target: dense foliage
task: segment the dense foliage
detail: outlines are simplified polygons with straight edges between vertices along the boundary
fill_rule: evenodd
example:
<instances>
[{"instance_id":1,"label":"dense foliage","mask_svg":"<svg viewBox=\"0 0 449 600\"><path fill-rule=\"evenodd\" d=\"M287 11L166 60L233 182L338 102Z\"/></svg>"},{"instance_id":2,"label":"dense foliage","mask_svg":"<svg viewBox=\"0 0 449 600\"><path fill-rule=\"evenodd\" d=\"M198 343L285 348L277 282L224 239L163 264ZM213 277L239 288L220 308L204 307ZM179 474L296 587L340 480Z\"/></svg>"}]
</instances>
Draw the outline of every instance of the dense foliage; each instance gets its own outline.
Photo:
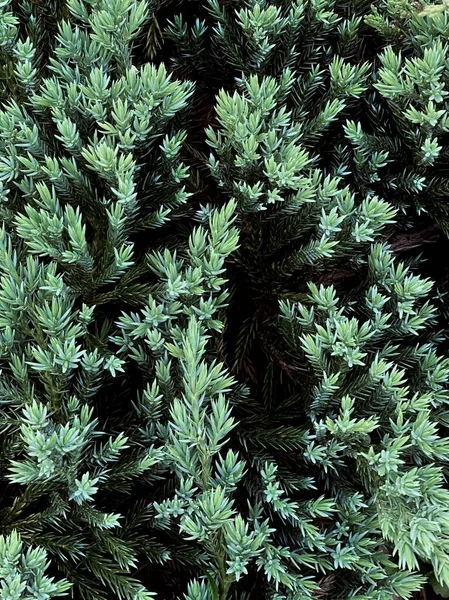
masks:
<instances>
[{"instance_id":1,"label":"dense foliage","mask_svg":"<svg viewBox=\"0 0 449 600\"><path fill-rule=\"evenodd\" d=\"M203 0L0 0L0 595L3 600L46 600L63 596L81 600L171 600L394 600L411 598L428 582L442 597L449 597L449 356L448 335L449 135L449 14L445 8L399 0Z\"/></svg>"}]
</instances>

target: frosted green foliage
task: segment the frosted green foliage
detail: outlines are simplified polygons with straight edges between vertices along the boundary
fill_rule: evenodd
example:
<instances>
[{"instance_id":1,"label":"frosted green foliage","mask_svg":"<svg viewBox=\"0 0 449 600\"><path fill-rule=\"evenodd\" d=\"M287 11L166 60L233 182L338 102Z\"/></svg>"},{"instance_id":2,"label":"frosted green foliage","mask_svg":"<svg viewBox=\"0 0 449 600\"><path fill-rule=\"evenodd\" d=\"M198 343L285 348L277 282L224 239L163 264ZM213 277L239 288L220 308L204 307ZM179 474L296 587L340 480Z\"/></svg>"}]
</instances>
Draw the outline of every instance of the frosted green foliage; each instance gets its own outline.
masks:
<instances>
[{"instance_id":1,"label":"frosted green foliage","mask_svg":"<svg viewBox=\"0 0 449 600\"><path fill-rule=\"evenodd\" d=\"M290 348L285 355L279 345L268 347L271 372L294 379L284 408L268 375L253 386L260 395L250 409L246 449L261 477L247 486L269 512L279 562L283 547L293 542L307 558L301 566L303 577L310 573L310 589L288 587L289 576L295 579L295 570L286 567L272 598L313 598L317 570L334 574L335 588L330 587L329 597L385 600L410 597L424 582L418 572L424 562L446 586L445 563L447 497L444 488L447 360L437 354L437 342L427 334L436 324L437 310L427 299L432 290L431 282L416 275L378 241L415 208L430 212L444 225L442 198L448 188L440 172L425 169L437 166L445 146L433 132L417 139L415 113L394 94L389 98L383 87L386 60L392 62L416 103L424 103L420 88L437 95L442 67L413 58L391 58L396 50L386 49L377 74L371 63L359 61L365 42L360 35L374 27L398 46L411 10L406 3L378 3L364 23L361 14L350 17L339 3L242 2L240 7L227 2L210 3L209 16L189 27L180 15L169 24L168 34L181 50L175 64L180 68L206 69L203 56L211 49L212 59L240 78L217 94L216 123L206 129L210 170L224 196L236 199L244 242L236 257L254 295L253 311L240 334L237 351L243 363L251 338L261 341L268 326L269 301L276 297L295 299L281 301L282 327ZM307 526L299 516L298 488L324 491ZM288 429L285 416L271 436L267 420L278 412L300 419L313 425ZM342 299L337 299L337 287L309 283L308 295L303 291L307 281L317 281L324 272L332 280L342 278ZM426 52L427 43L416 26L411 37L418 53ZM218 597L199 585L190 589L188 598ZM431 47L440 23L435 19L425 26ZM191 530L196 536L207 535L203 524L192 519ZM413 497L398 481L410 480L418 491ZM344 282L354 273L357 289L345 289ZM332 30L339 42L331 45L326 37ZM322 502L324 516L316 526ZM389 23L384 29L378 25L383 18ZM425 541L423 531L434 532ZM223 511L233 507L223 502Z\"/></svg>"},{"instance_id":2,"label":"frosted green foliage","mask_svg":"<svg viewBox=\"0 0 449 600\"><path fill-rule=\"evenodd\" d=\"M309 5L302 0L271 2L264 0L248 0L238 3L230 1L207 0L207 18L197 19L193 26L189 27L182 14L170 21L166 31L168 37L176 41L181 56L175 60L175 64L181 66L187 57L196 68L205 69L205 38L210 37L211 60L246 75L254 73L278 72L288 63L292 63L299 55L303 35L319 38L330 31L336 31L341 19L335 10L335 2L313 1Z\"/></svg>"},{"instance_id":3,"label":"frosted green foliage","mask_svg":"<svg viewBox=\"0 0 449 600\"><path fill-rule=\"evenodd\" d=\"M284 12L281 6L276 6L266 2L252 1L240 9L223 7L217 0L208 0L209 10L213 18L214 26L212 30L215 48L226 56L228 61L244 72L253 72L262 68L273 56L279 49L279 44L293 38L304 18L304 4L300 1L292 2L288 12ZM245 62L241 49L245 45L249 61ZM233 39L237 40L232 44Z\"/></svg>"},{"instance_id":4,"label":"frosted green foliage","mask_svg":"<svg viewBox=\"0 0 449 600\"><path fill-rule=\"evenodd\" d=\"M25 551L21 538L15 531L8 536L0 536L0 592L3 600L19 600L48 599L67 596L71 586L66 580L57 581L45 574L48 566L47 554L41 547L31 548Z\"/></svg>"},{"instance_id":5,"label":"frosted green foliage","mask_svg":"<svg viewBox=\"0 0 449 600\"><path fill-rule=\"evenodd\" d=\"M366 156L381 151L389 155L388 163L393 163L408 152L412 159L401 166L394 175L387 178L384 184L394 194L400 191L399 199L402 204L414 204L419 212L429 213L447 231L448 224L445 203L440 201L447 193L445 138L448 130L447 108L448 78L446 41L449 29L448 11L436 12L430 16L425 16L426 9L421 13L418 6L407 3L386 2L372 8L372 13L366 17L366 23L381 34L389 44L380 55L380 65L374 87L386 103L387 110L379 111L385 124L371 135L360 137L360 144Z\"/></svg>"},{"instance_id":6,"label":"frosted green foliage","mask_svg":"<svg viewBox=\"0 0 449 600\"><path fill-rule=\"evenodd\" d=\"M189 600L410 600L428 577L444 595L449 587L449 493L447 489L449 359L444 356L436 285L420 274L418 260L400 260L401 240L432 219L447 229L447 12L423 16L405 0L348 5L335 0L219 0L156 3L139 0L49 0L45 2L0 0L0 585L2 599L45 600L66 594L81 600L149 600L154 597Z\"/></svg>"},{"instance_id":7,"label":"frosted green foliage","mask_svg":"<svg viewBox=\"0 0 449 600\"><path fill-rule=\"evenodd\" d=\"M360 518L372 518L372 532L391 542L390 550L402 569L418 570L421 559L431 564L439 582L448 586L448 528L447 517L449 495L444 488L443 468L448 456L448 440L440 434L439 423L444 425L447 415L449 361L437 355L434 343L416 343L413 338L435 318L435 310L427 299L432 283L413 274L403 264L395 261L385 245L373 245L367 263L368 271L363 302L341 304L333 287L309 285L309 300L304 303L281 302L281 326L292 347L308 361L314 379L308 410L316 431L305 452L305 460L322 471L319 477L331 477L339 501L346 497L351 487L362 484L364 507L360 506ZM364 573L363 560L358 556L351 559L351 542L338 535L345 552L337 562ZM383 581L379 564L378 581Z\"/></svg>"},{"instance_id":8,"label":"frosted green foliage","mask_svg":"<svg viewBox=\"0 0 449 600\"><path fill-rule=\"evenodd\" d=\"M310 135L321 135L332 120L344 106L344 101L336 99L329 103L317 118L304 124L295 121L293 112L286 107L285 98L294 83L293 72L286 70L278 84L274 78L259 78L255 76L240 81L241 92L228 93L220 92L217 102L218 131L210 127L207 131L208 142L213 151L209 160L210 169L222 188L236 199L242 212L262 212L259 229L250 230L250 234L266 239L266 252L271 256L284 254L284 258L264 265L265 276L270 276L280 282L283 274L292 272L308 265L329 264L349 255L356 247L374 241L385 227L394 222L397 211L384 200L372 194L360 201L346 184L343 177L330 174L315 166L318 158L306 148ZM353 76L362 80L364 67L353 69ZM339 71L338 61L329 68Z\"/></svg>"},{"instance_id":9,"label":"frosted green foliage","mask_svg":"<svg viewBox=\"0 0 449 600\"><path fill-rule=\"evenodd\" d=\"M3 230L0 249L2 272L0 283L1 361L4 376L0 387L2 431L8 435L7 454L10 458L8 479L26 489L19 503L9 509L9 519L17 518L21 509L44 495L48 499L38 524L46 531L42 542L62 557L84 561L81 544L75 540L67 548L63 538L77 528L98 536L111 542L115 536L105 532L120 527L121 514L104 511L95 505L96 492L129 485L128 481L140 476L160 460L159 452L144 448L125 457L130 445L124 433L106 435L102 432L90 402L105 382L122 370L123 362L111 353L100 353L88 344L88 328L92 321L94 309L84 304L78 309L74 308L75 298L59 273L55 262L44 265L30 255L24 260L18 260L7 235ZM126 571L136 563L133 548L125 544L113 551L117 565L117 573L104 571L100 560L97 566L101 578L127 598L148 598L148 594L141 586L124 576ZM30 522L29 527L37 527Z\"/></svg>"},{"instance_id":10,"label":"frosted green foliage","mask_svg":"<svg viewBox=\"0 0 449 600\"><path fill-rule=\"evenodd\" d=\"M440 40L436 39L422 47L421 56L403 61L400 56L396 55L390 46L381 56L382 66L379 72L380 80L376 87L384 97L389 100L395 112L402 111L404 117L409 123L410 134L415 136L414 142L418 152L422 154L421 163L432 165L438 157L441 148L438 144L438 137L447 131L449 122L446 113L445 99L449 91L445 89L448 75L445 71L447 49ZM423 74L427 75L424 79Z\"/></svg>"},{"instance_id":11,"label":"frosted green foliage","mask_svg":"<svg viewBox=\"0 0 449 600\"><path fill-rule=\"evenodd\" d=\"M186 134L169 129L170 120L185 106L192 92L192 84L174 81L164 67L146 64L137 69L131 62L132 41L148 14L146 3L120 0L106 7L101 3L68 2L73 20L59 22L57 41L51 58L49 76L39 80L32 67L36 49L30 39L15 41L14 58L17 81L27 95L21 106L12 99L0 112L1 135L0 180L2 188L0 213L10 221L16 213L17 233L35 255L51 257L67 271L70 285L80 293L93 295L100 287L122 279L135 263L131 233L160 226L189 198L183 183L189 172L178 156ZM152 171L146 171L144 157L152 150ZM92 179L93 174L102 184L98 187Z\"/></svg>"},{"instance_id":12,"label":"frosted green foliage","mask_svg":"<svg viewBox=\"0 0 449 600\"><path fill-rule=\"evenodd\" d=\"M173 497L155 505L159 527L168 527L172 519L180 517L180 530L187 540L196 540L203 543L210 559L218 572L218 584L225 595L233 580L245 572L248 561L257 555L263 536L253 532L241 549L236 548L226 561L226 548L232 537L244 536L247 526L235 512L231 496L244 474L244 465L232 450L222 454L234 425L226 395L234 383L222 364L207 359L208 340L212 331L221 331L223 324L216 318L227 297L227 293L221 289L225 281L222 276L225 258L237 248L237 229L230 226L234 219L235 203L231 203L209 217L208 231L203 225L195 229L190 236L185 258L178 258L166 250L164 254L156 253L149 257L150 266L160 277L161 285L156 296L150 296L146 308L139 314L123 315L118 323L123 335L113 337L114 343L122 345L119 352L127 355L144 369L151 365L154 378L139 401L137 410L146 420L145 438L162 452L164 464L177 475L177 491ZM203 594L201 584L192 584L192 594ZM214 571L210 575L214 582Z\"/></svg>"},{"instance_id":13,"label":"frosted green foliage","mask_svg":"<svg viewBox=\"0 0 449 600\"><path fill-rule=\"evenodd\" d=\"M85 600L108 600L111 596L126 600L148 600L154 594L133 577L140 556L160 564L169 560L167 548L153 541L141 527L148 519L131 493L137 481L148 483L165 454L150 444L134 445L142 422L116 398L126 383L127 361L113 350L108 337L114 331L102 308L119 299L124 307L148 297L150 268L135 258L134 235L161 227L182 214L189 195L184 185L189 173L180 156L186 133L173 121L187 105L194 86L173 79L164 66L136 63L134 44L152 13L147 2L124 0L109 2L75 0L41 6L25 3L19 8L8 2L0 2L0 44L2 51L2 92L7 98L0 108L0 316L0 427L2 462L2 532L18 531L24 543L23 560L18 540L6 538L17 556L3 584L7 598L50 598L69 589L67 584L54 584L42 574L47 561L73 585L75 596ZM222 265L215 255L208 255L211 286L220 286ZM54 38L40 31L45 20L58 31ZM40 550L26 550L35 538Z\"/></svg>"},{"instance_id":14,"label":"frosted green foliage","mask_svg":"<svg viewBox=\"0 0 449 600\"><path fill-rule=\"evenodd\" d=\"M2 52L10 51L14 44L16 38L18 21L14 14L11 12L12 4L12 0L2 0L0 3L0 20L1 48Z\"/></svg>"},{"instance_id":15,"label":"frosted green foliage","mask_svg":"<svg viewBox=\"0 0 449 600\"><path fill-rule=\"evenodd\" d=\"M285 105L291 113L292 123L300 129L302 149L311 150L310 158L313 168L321 167L326 174L340 176L353 193L387 198L391 204L407 213L409 219L415 219L417 213L428 213L446 230L448 226L445 199L448 188L446 173L447 62L448 12L440 9L426 17L418 5L408 1L378 0L367 15L363 5L351 7L350 14L341 3L330 0L303 2L245 0L241 2L209 0L207 11L190 26L182 13L171 21L165 32L177 45L175 64L181 73L210 73L211 80L225 69L230 77L273 77L283 91ZM237 134L239 161L243 151L249 170L260 150L256 139L266 133L256 119L250 132L254 139L241 141ZM253 205L259 200L259 176L253 171L245 183ZM286 72L291 78L288 88L284 88ZM230 166L234 159L227 155L223 162ZM215 89L219 90L223 84L217 77ZM227 84L226 92L232 96L232 86Z\"/></svg>"},{"instance_id":16,"label":"frosted green foliage","mask_svg":"<svg viewBox=\"0 0 449 600\"><path fill-rule=\"evenodd\" d=\"M251 507L248 519L236 509L235 496L245 474L246 466L237 453L228 447L230 435L235 426L228 397L236 386L223 364L208 359L208 339L214 330L221 330L222 324L214 317L228 296L220 288L224 282L221 276L224 258L237 248L237 230L229 227L236 204L232 202L209 218L209 232L201 225L191 234L186 259L174 257L167 252L150 256L149 261L163 282L156 296L150 297L147 307L139 314L122 315L118 324L123 333L112 338L120 347L119 355L126 354L148 372L149 366L154 375L137 404L137 412L147 418L143 439L162 452L162 464L176 475L176 491L172 496L153 505L156 511L156 521L161 529L171 528L177 522L182 536L188 541L198 542L204 550L208 566L205 571L207 582L196 581L191 584L186 597L226 598L232 584L248 574L251 563L263 573L272 591L283 590L292 597L311 598L317 587L315 582L300 574L301 557L291 547L278 548L272 537L273 530L269 525L270 506L292 522L309 523L307 510L301 512L299 507L283 498L281 490L276 493L275 466L260 466L260 476L267 488L264 502ZM323 538L310 519L308 544L324 545ZM317 502L316 511L330 515L331 505ZM295 566L291 571L288 566L292 560Z\"/></svg>"}]
</instances>

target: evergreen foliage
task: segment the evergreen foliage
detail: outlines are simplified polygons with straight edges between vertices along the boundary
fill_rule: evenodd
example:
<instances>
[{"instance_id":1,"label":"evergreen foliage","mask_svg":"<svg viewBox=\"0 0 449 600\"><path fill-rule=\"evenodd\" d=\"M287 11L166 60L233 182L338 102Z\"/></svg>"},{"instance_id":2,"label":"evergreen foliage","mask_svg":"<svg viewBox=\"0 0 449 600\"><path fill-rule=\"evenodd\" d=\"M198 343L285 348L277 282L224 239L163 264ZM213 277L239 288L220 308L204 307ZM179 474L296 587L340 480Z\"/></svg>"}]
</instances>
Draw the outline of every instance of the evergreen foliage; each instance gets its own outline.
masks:
<instances>
[{"instance_id":1,"label":"evergreen foliage","mask_svg":"<svg viewBox=\"0 0 449 600\"><path fill-rule=\"evenodd\" d=\"M26 1L0 0L0 479L0 592L4 600L44 600L62 596L85 600L147 600L154 598L193 600L385 600L410 599L429 581L443 597L449 592L448 386L447 263L429 270L421 256L433 239L448 250L449 13L443 7L388 0L341 2L337 0L160 0L78 0Z\"/></svg>"}]
</instances>

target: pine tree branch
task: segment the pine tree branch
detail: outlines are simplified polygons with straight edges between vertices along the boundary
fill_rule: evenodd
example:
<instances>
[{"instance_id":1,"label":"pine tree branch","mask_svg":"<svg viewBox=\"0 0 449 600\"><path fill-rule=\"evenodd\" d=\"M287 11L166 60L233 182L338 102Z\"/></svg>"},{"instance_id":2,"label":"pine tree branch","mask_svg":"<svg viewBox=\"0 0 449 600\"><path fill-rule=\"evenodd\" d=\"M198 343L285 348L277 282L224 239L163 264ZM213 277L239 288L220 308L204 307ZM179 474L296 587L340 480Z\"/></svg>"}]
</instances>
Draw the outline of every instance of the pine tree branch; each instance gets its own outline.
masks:
<instances>
[{"instance_id":1,"label":"pine tree branch","mask_svg":"<svg viewBox=\"0 0 449 600\"><path fill-rule=\"evenodd\" d=\"M408 233L396 233L386 240L391 248L392 252L396 255L418 248L424 245L429 245L437 242L441 235L442 231L440 225L434 224L416 232ZM326 274L319 280L320 284L327 286L354 276L354 271L349 269L336 269L336 270Z\"/></svg>"}]
</instances>

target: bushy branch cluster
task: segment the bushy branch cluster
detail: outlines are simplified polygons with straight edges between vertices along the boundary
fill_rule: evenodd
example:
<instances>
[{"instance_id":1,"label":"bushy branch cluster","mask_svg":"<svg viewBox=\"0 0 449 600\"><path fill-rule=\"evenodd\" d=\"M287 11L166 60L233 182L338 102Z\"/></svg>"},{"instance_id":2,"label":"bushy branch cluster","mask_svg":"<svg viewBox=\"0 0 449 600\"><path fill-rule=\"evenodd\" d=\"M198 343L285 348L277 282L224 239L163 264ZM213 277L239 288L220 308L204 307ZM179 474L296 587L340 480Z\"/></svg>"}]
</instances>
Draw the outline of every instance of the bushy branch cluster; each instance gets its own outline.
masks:
<instances>
[{"instance_id":1,"label":"bushy branch cluster","mask_svg":"<svg viewBox=\"0 0 449 600\"><path fill-rule=\"evenodd\" d=\"M143 0L57 0L46 2L0 0L0 593L5 600L49 599L64 596L86 600L148 600L153 597L190 600L350 600L407 600L429 580L444 595L449 589L449 492L447 488L449 373L445 313L440 309L446 274L433 283L414 249L429 228L446 244L448 180L448 13L441 8L389 0L349 3L332 0L219 0L149 3ZM400 247L404 234L419 241Z\"/></svg>"}]
</instances>

